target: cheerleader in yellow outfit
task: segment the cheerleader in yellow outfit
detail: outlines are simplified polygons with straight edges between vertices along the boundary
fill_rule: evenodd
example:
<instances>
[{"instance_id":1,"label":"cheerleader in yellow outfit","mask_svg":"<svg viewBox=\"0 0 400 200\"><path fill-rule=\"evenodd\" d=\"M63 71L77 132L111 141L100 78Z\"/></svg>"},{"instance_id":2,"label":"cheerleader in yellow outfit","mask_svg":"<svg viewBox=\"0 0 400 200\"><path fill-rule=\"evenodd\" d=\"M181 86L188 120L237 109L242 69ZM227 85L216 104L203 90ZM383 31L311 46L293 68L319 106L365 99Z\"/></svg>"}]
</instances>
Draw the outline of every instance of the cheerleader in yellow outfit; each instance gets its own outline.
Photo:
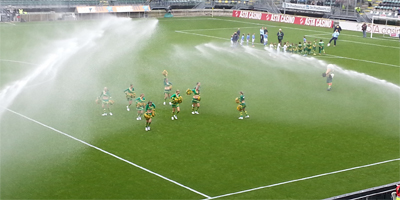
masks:
<instances>
[{"instance_id":1,"label":"cheerleader in yellow outfit","mask_svg":"<svg viewBox=\"0 0 400 200\"><path fill-rule=\"evenodd\" d=\"M172 114L171 119L174 120L178 119L177 116L179 114L180 110L179 104L182 103L182 96L180 95L180 91L178 90L176 90L176 93L171 96L172 102ZM176 111L176 116L175 114Z\"/></svg>"},{"instance_id":2,"label":"cheerleader in yellow outfit","mask_svg":"<svg viewBox=\"0 0 400 200\"><path fill-rule=\"evenodd\" d=\"M136 95L134 91L133 84L130 84L129 88L125 90L124 91L125 94L128 102L128 103L127 107L126 105L127 111L130 111L130 107L132 103L132 101L135 97Z\"/></svg>"},{"instance_id":3,"label":"cheerleader in yellow outfit","mask_svg":"<svg viewBox=\"0 0 400 200\"><path fill-rule=\"evenodd\" d=\"M144 116L146 120L146 124L145 129L146 131L150 131L150 127L152 120L152 119L155 115L155 108L156 108L155 104L154 104L150 101L149 101L146 106L145 108L146 112L145 112Z\"/></svg>"},{"instance_id":4,"label":"cheerleader in yellow outfit","mask_svg":"<svg viewBox=\"0 0 400 200\"><path fill-rule=\"evenodd\" d=\"M189 95L193 94L192 103L192 114L199 114L198 111L198 110L200 106L200 99L201 101L200 94L200 82L197 82L196 87L193 89L192 90L188 89L186 92L187 95Z\"/></svg>"},{"instance_id":5,"label":"cheerleader in yellow outfit","mask_svg":"<svg viewBox=\"0 0 400 200\"><path fill-rule=\"evenodd\" d=\"M104 87L103 91L102 92L99 97L98 97L96 101L97 101L101 100L102 102L103 113L102 116L107 116L106 108L106 106L109 112L109 115L112 115L111 108L110 110L110 105L113 105L114 101L110 99L112 98L107 87Z\"/></svg>"},{"instance_id":6,"label":"cheerleader in yellow outfit","mask_svg":"<svg viewBox=\"0 0 400 200\"><path fill-rule=\"evenodd\" d=\"M245 111L246 106L244 93L241 91L239 92L240 96L241 97L237 97L235 100L237 104L238 103L237 109L240 113L240 115L239 119L243 119L243 111L246 115L245 118L249 118L249 116L246 110Z\"/></svg>"}]
</instances>

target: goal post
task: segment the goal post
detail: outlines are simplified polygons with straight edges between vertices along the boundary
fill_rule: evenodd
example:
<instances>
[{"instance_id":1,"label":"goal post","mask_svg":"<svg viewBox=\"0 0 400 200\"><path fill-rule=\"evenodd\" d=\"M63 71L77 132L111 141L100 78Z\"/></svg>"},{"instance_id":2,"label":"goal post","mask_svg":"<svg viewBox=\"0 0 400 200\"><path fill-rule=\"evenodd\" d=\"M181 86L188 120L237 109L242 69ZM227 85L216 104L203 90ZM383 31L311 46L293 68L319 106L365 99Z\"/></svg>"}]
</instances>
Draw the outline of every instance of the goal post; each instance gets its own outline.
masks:
<instances>
[{"instance_id":1,"label":"goal post","mask_svg":"<svg viewBox=\"0 0 400 200\"><path fill-rule=\"evenodd\" d=\"M383 16L372 16L372 20L371 31L370 37L373 38L373 33L375 32L376 34L376 30L378 30L377 32L384 35L382 36L384 37L386 35L390 37L397 37L398 39L400 32L400 26L396 26L388 25L388 21L400 22L400 18L391 17ZM384 20L385 22L385 24L375 24L374 26L374 21L377 20Z\"/></svg>"}]
</instances>

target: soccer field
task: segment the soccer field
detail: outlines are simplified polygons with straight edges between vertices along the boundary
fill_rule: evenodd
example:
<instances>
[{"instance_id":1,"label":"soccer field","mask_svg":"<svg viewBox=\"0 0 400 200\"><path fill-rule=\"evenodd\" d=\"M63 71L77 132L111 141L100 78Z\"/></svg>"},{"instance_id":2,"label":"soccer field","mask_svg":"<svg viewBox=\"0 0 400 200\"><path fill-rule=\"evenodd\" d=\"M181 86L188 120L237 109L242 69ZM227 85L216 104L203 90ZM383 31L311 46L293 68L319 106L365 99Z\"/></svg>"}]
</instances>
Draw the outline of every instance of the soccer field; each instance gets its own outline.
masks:
<instances>
[{"instance_id":1,"label":"soccer field","mask_svg":"<svg viewBox=\"0 0 400 200\"><path fill-rule=\"evenodd\" d=\"M132 19L112 18L100 21L40 22L9 24L0 24L0 61L1 199L257 199L321 199L395 182L400 180L399 124L400 116L400 41L379 37L362 39L362 33L342 31L335 47L326 45L331 37L331 29L227 17L197 17L192 18ZM266 26L270 32L269 42L277 43L276 33L281 28L285 34L284 41L299 43L305 35L309 41L324 39L326 55L307 56L276 52L259 44L259 29ZM145 131L145 120L138 121L134 104L128 112L124 91L132 83L137 97L142 93L157 106L150 131ZM180 89L183 98L177 120L171 120L171 106L163 105L164 88L162 70L167 70L169 80L173 85L173 91ZM256 34L255 47L245 44L232 49L229 38L239 27L244 34ZM201 104L198 116L191 113L191 96L184 94L185 89L194 88L196 82L201 82ZM111 108L112 116L102 116L103 110L95 101L106 86L115 102ZM235 101L240 91L244 92L250 118L240 120ZM331 91L327 91L326 79L321 76L328 64L335 64L335 74Z\"/></svg>"}]
</instances>

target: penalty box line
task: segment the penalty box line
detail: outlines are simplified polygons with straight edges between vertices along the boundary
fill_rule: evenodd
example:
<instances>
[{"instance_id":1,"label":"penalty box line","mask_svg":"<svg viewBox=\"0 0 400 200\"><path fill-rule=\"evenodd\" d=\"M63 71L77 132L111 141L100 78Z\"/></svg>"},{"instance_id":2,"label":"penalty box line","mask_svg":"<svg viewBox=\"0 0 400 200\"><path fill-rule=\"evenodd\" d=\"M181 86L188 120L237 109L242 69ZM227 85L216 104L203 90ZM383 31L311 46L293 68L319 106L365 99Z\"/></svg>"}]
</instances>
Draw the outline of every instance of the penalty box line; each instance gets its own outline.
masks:
<instances>
[{"instance_id":1,"label":"penalty box line","mask_svg":"<svg viewBox=\"0 0 400 200\"><path fill-rule=\"evenodd\" d=\"M106 154L124 162L134 166L147 172L154 175L159 177L167 181L184 188L202 196L207 198L211 197L191 188L177 182L159 174L143 167L136 164L132 162L118 156L102 149L70 135L54 128L35 120L24 115L14 111L7 108L1 107L4 109L8 111L26 119L42 126L61 134L69 138L79 142L83 144L93 148Z\"/></svg>"},{"instance_id":2,"label":"penalty box line","mask_svg":"<svg viewBox=\"0 0 400 200\"><path fill-rule=\"evenodd\" d=\"M259 187L245 190L232 193L230 193L209 198L206 199L216 199L218 198L230 196L243 193L249 192L262 189L286 184L296 182L307 180L320 177L339 173L367 167L383 164L396 161L400 161L400 158L396 158L398 159L393 159L384 161L356 167L340 170L332 172L326 173L321 174L307 177L293 180L283 182L270 185L264 186Z\"/></svg>"}]
</instances>

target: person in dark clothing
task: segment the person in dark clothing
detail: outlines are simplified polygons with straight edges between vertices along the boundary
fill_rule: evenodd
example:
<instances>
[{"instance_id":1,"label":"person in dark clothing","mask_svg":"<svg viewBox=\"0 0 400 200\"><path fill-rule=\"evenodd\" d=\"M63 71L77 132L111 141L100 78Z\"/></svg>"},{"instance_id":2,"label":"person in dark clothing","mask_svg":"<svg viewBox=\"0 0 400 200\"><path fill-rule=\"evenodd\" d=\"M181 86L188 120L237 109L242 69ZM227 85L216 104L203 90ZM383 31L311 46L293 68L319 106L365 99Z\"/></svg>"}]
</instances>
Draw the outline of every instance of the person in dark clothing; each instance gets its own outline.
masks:
<instances>
[{"instance_id":1,"label":"person in dark clothing","mask_svg":"<svg viewBox=\"0 0 400 200\"><path fill-rule=\"evenodd\" d=\"M366 23L364 23L361 28L362 28L363 33L363 37L366 38L366 33L367 27Z\"/></svg>"},{"instance_id":2,"label":"person in dark clothing","mask_svg":"<svg viewBox=\"0 0 400 200\"><path fill-rule=\"evenodd\" d=\"M280 28L278 34L277 32L278 40L278 44L279 42L282 46L281 42L283 39L284 34Z\"/></svg>"},{"instance_id":3,"label":"person in dark clothing","mask_svg":"<svg viewBox=\"0 0 400 200\"><path fill-rule=\"evenodd\" d=\"M264 27L261 27L260 32L260 43L263 43L264 41Z\"/></svg>"},{"instance_id":4,"label":"person in dark clothing","mask_svg":"<svg viewBox=\"0 0 400 200\"><path fill-rule=\"evenodd\" d=\"M340 33L342 29L341 28L339 25L336 25L334 28L333 32L335 32L337 29L339 33Z\"/></svg>"},{"instance_id":5,"label":"person in dark clothing","mask_svg":"<svg viewBox=\"0 0 400 200\"><path fill-rule=\"evenodd\" d=\"M238 32L235 32L232 39L233 43L233 46L236 46L237 44L238 39L239 37L237 33Z\"/></svg>"},{"instance_id":6,"label":"person in dark clothing","mask_svg":"<svg viewBox=\"0 0 400 200\"><path fill-rule=\"evenodd\" d=\"M240 35L240 29L239 27L237 32L236 32L239 37Z\"/></svg>"}]
</instances>

